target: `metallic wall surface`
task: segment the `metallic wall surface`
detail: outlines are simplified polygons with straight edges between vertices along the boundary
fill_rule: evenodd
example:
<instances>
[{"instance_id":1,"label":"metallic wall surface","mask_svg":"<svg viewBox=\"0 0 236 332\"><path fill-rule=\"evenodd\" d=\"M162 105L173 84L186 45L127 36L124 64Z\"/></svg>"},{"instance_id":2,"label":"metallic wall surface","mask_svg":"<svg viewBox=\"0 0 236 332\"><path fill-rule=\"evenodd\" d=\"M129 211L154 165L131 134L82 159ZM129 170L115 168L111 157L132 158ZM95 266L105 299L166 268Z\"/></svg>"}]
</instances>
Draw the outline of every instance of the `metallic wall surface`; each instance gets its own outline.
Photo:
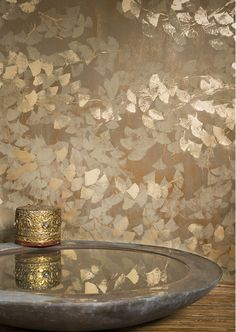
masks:
<instances>
[{"instance_id":1,"label":"metallic wall surface","mask_svg":"<svg viewBox=\"0 0 236 332\"><path fill-rule=\"evenodd\" d=\"M1 241L9 241L16 207L27 204L49 204L63 208L63 239L89 239L143 243L174 247L199 253L215 261L225 269L225 280L233 279L234 259L234 85L235 72L234 53L234 1L218 0L161 0L102 0L98 1L52 0L0 0L0 176L0 223Z\"/></svg>"}]
</instances>

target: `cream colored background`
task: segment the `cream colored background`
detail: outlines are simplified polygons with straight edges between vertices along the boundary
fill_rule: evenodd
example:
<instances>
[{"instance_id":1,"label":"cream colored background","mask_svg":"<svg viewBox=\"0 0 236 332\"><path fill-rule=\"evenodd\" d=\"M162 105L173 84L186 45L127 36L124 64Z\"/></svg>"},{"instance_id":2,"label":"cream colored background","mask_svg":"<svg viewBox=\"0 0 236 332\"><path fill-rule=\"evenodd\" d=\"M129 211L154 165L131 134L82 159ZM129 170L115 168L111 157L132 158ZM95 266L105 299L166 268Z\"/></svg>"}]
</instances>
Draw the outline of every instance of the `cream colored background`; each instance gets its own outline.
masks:
<instances>
[{"instance_id":1,"label":"cream colored background","mask_svg":"<svg viewBox=\"0 0 236 332\"><path fill-rule=\"evenodd\" d=\"M27 2L16 0L0 0L1 19L0 60L1 141L0 146L1 202L1 241L10 241L15 209L19 205L44 203L61 206L64 212L63 237L73 239L89 239L148 243L173 247L200 253L216 261L225 269L225 279L231 279L234 266L234 198L233 194L234 160L233 134L234 126L233 104L234 92L234 1L200 1L196 0L152 1L131 0L115 1L76 1L32 0Z\"/></svg>"}]
</instances>

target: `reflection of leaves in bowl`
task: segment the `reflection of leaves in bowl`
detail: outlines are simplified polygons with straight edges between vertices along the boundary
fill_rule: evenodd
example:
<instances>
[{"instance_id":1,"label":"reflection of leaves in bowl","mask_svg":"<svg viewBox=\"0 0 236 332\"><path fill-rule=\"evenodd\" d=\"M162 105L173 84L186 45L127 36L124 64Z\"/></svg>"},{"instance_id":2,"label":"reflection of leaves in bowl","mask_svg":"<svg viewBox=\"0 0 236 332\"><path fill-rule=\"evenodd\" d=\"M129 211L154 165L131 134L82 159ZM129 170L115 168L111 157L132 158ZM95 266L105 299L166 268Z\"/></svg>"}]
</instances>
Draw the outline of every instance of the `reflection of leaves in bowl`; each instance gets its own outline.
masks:
<instances>
[{"instance_id":1,"label":"reflection of leaves in bowl","mask_svg":"<svg viewBox=\"0 0 236 332\"><path fill-rule=\"evenodd\" d=\"M164 256L160 256L143 253L139 254L133 252L114 250L82 250L78 251L72 250L64 250L62 253L62 262L63 266L62 273L62 284L52 290L56 292L64 288L64 294L71 294L80 293L85 294L105 294L120 291L130 291L142 288L157 287L161 288L167 285L168 280L167 275L167 271L169 263L169 258Z\"/></svg>"}]
</instances>

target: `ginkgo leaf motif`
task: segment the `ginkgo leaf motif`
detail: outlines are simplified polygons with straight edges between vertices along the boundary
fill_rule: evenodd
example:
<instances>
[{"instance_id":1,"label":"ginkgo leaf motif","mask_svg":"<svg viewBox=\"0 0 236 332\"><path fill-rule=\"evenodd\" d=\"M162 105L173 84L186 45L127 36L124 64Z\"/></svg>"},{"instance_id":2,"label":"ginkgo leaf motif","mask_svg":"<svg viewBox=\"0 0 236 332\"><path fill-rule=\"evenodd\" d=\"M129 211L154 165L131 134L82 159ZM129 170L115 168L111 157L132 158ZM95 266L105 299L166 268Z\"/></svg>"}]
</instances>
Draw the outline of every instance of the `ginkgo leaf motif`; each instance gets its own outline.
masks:
<instances>
[{"instance_id":1,"label":"ginkgo leaf motif","mask_svg":"<svg viewBox=\"0 0 236 332\"><path fill-rule=\"evenodd\" d=\"M115 229L120 230L118 231L123 231L127 230L127 229L129 225L129 221L127 217L123 217L115 219L113 224Z\"/></svg>"},{"instance_id":2,"label":"ginkgo leaf motif","mask_svg":"<svg viewBox=\"0 0 236 332\"><path fill-rule=\"evenodd\" d=\"M49 183L49 189L54 190L52 191L57 190L62 186L63 183L63 180L58 178L51 178L50 182Z\"/></svg>"},{"instance_id":3,"label":"ginkgo leaf motif","mask_svg":"<svg viewBox=\"0 0 236 332\"><path fill-rule=\"evenodd\" d=\"M207 77L207 79L202 79L200 83L200 88L205 91L206 91L207 94L211 94L215 92L215 91L224 87L224 84L219 79L215 79L212 77Z\"/></svg>"},{"instance_id":4,"label":"ginkgo leaf motif","mask_svg":"<svg viewBox=\"0 0 236 332\"><path fill-rule=\"evenodd\" d=\"M151 129L155 129L155 127L154 122L152 118L144 114L143 116L142 114L142 119L144 126Z\"/></svg>"},{"instance_id":5,"label":"ginkgo leaf motif","mask_svg":"<svg viewBox=\"0 0 236 332\"><path fill-rule=\"evenodd\" d=\"M214 14L214 17L217 22L222 25L225 25L232 24L234 21L233 17L230 16L228 12L220 12L222 13L218 13Z\"/></svg>"},{"instance_id":6,"label":"ginkgo leaf motif","mask_svg":"<svg viewBox=\"0 0 236 332\"><path fill-rule=\"evenodd\" d=\"M19 149L16 149L15 151L15 155L17 159L21 162L26 163L28 163L34 160L35 158L35 156L31 153L30 152Z\"/></svg>"},{"instance_id":7,"label":"ginkgo leaf motif","mask_svg":"<svg viewBox=\"0 0 236 332\"><path fill-rule=\"evenodd\" d=\"M101 170L97 168L86 172L85 173L85 185L88 186L95 184L97 181L101 171L99 171Z\"/></svg>"},{"instance_id":8,"label":"ginkgo leaf motif","mask_svg":"<svg viewBox=\"0 0 236 332\"><path fill-rule=\"evenodd\" d=\"M131 11L132 14L137 18L139 17L141 9L141 1L139 0L123 0L122 3L122 10L125 12Z\"/></svg>"},{"instance_id":9,"label":"ginkgo leaf motif","mask_svg":"<svg viewBox=\"0 0 236 332\"><path fill-rule=\"evenodd\" d=\"M208 25L209 23L206 10L204 10L201 6L195 14L194 17L196 22L200 25Z\"/></svg>"},{"instance_id":10,"label":"ginkgo leaf motif","mask_svg":"<svg viewBox=\"0 0 236 332\"><path fill-rule=\"evenodd\" d=\"M15 65L11 65L13 66L9 66L5 68L5 73L3 74L3 78L9 80L11 80L16 76L17 72L17 66Z\"/></svg>"},{"instance_id":11,"label":"ginkgo leaf motif","mask_svg":"<svg viewBox=\"0 0 236 332\"><path fill-rule=\"evenodd\" d=\"M220 34L223 36L229 37L233 36L233 32L230 30L229 26L222 26L224 27L219 27L218 29Z\"/></svg>"},{"instance_id":12,"label":"ginkgo leaf motif","mask_svg":"<svg viewBox=\"0 0 236 332\"><path fill-rule=\"evenodd\" d=\"M180 148L184 151L189 151L191 155L195 158L199 158L200 156L201 150L202 148L202 144L199 144L192 141L188 139L186 142L184 135L180 140Z\"/></svg>"},{"instance_id":13,"label":"ginkgo leaf motif","mask_svg":"<svg viewBox=\"0 0 236 332\"><path fill-rule=\"evenodd\" d=\"M76 168L74 164L71 164L67 166L63 171L63 173L66 178L70 183L72 180L75 176L76 172Z\"/></svg>"},{"instance_id":14,"label":"ginkgo leaf motif","mask_svg":"<svg viewBox=\"0 0 236 332\"><path fill-rule=\"evenodd\" d=\"M88 102L90 100L90 96L86 94L80 94L78 95L79 101L79 105L80 107L84 107Z\"/></svg>"},{"instance_id":15,"label":"ginkgo leaf motif","mask_svg":"<svg viewBox=\"0 0 236 332\"><path fill-rule=\"evenodd\" d=\"M53 70L53 65L52 63L44 62L40 64L42 65L41 66L42 68L45 72L47 76L50 76L52 74Z\"/></svg>"},{"instance_id":16,"label":"ginkgo leaf motif","mask_svg":"<svg viewBox=\"0 0 236 332\"><path fill-rule=\"evenodd\" d=\"M162 197L165 198L167 198L169 192L168 185L169 184L164 185L149 181L148 184L147 193L152 197L157 200L158 199Z\"/></svg>"},{"instance_id":17,"label":"ginkgo leaf motif","mask_svg":"<svg viewBox=\"0 0 236 332\"><path fill-rule=\"evenodd\" d=\"M183 12L181 13L177 13L177 15L176 15L179 21L185 23L187 23L191 21L192 19L191 15L187 12Z\"/></svg>"},{"instance_id":18,"label":"ginkgo leaf motif","mask_svg":"<svg viewBox=\"0 0 236 332\"><path fill-rule=\"evenodd\" d=\"M42 68L42 64L40 60L36 60L36 61L29 63L29 67L32 73L32 74L34 77L40 74Z\"/></svg>"},{"instance_id":19,"label":"ginkgo leaf motif","mask_svg":"<svg viewBox=\"0 0 236 332\"><path fill-rule=\"evenodd\" d=\"M59 77L59 81L62 87L66 86L70 82L71 74L69 73L65 73L67 74L64 74L60 76Z\"/></svg>"},{"instance_id":20,"label":"ginkgo leaf motif","mask_svg":"<svg viewBox=\"0 0 236 332\"><path fill-rule=\"evenodd\" d=\"M107 282L107 280L106 279L102 280L102 281L98 286L98 287L102 292L103 294L107 294L106 293L108 289Z\"/></svg>"},{"instance_id":21,"label":"ginkgo leaf motif","mask_svg":"<svg viewBox=\"0 0 236 332\"><path fill-rule=\"evenodd\" d=\"M63 147L60 149L56 151L56 156L57 162L62 162L66 157L68 153L68 147L64 147L66 146Z\"/></svg>"},{"instance_id":22,"label":"ginkgo leaf motif","mask_svg":"<svg viewBox=\"0 0 236 332\"><path fill-rule=\"evenodd\" d=\"M187 3L191 0L173 0L171 7L174 11L179 11L183 10L183 4Z\"/></svg>"},{"instance_id":23,"label":"ginkgo leaf motif","mask_svg":"<svg viewBox=\"0 0 236 332\"><path fill-rule=\"evenodd\" d=\"M136 104L137 102L137 98L135 94L129 89L127 91L127 99L131 102L129 103Z\"/></svg>"},{"instance_id":24,"label":"ginkgo leaf motif","mask_svg":"<svg viewBox=\"0 0 236 332\"><path fill-rule=\"evenodd\" d=\"M220 242L223 241L224 237L225 237L225 233L224 229L222 225L217 225L219 226L215 229L214 234L214 238L216 242Z\"/></svg>"},{"instance_id":25,"label":"ginkgo leaf motif","mask_svg":"<svg viewBox=\"0 0 236 332\"><path fill-rule=\"evenodd\" d=\"M131 103L130 103L126 106L126 110L131 113L135 113L136 112L136 108L135 104Z\"/></svg>"},{"instance_id":26,"label":"ginkgo leaf motif","mask_svg":"<svg viewBox=\"0 0 236 332\"><path fill-rule=\"evenodd\" d=\"M215 112L215 108L213 104L214 101L212 100L200 101L202 100L197 100L191 103L191 104L195 110L196 109L198 111L206 111L207 113L214 114Z\"/></svg>"},{"instance_id":27,"label":"ginkgo leaf motif","mask_svg":"<svg viewBox=\"0 0 236 332\"><path fill-rule=\"evenodd\" d=\"M149 116L154 120L155 120L159 121L164 120L164 116L163 115L160 111L154 109L150 109L148 112Z\"/></svg>"},{"instance_id":28,"label":"ginkgo leaf motif","mask_svg":"<svg viewBox=\"0 0 236 332\"><path fill-rule=\"evenodd\" d=\"M222 145L227 146L231 144L232 143L230 139L225 135L225 130L223 128L215 126L213 126L213 132L218 142Z\"/></svg>"},{"instance_id":29,"label":"ginkgo leaf motif","mask_svg":"<svg viewBox=\"0 0 236 332\"><path fill-rule=\"evenodd\" d=\"M72 50L67 50L61 53L58 54L65 58L66 62L69 64L73 64L78 62L81 61L81 60L78 54L77 54Z\"/></svg>"},{"instance_id":30,"label":"ginkgo leaf motif","mask_svg":"<svg viewBox=\"0 0 236 332\"><path fill-rule=\"evenodd\" d=\"M93 283L89 282L85 282L85 294L99 294L99 290L97 286Z\"/></svg>"},{"instance_id":31,"label":"ginkgo leaf motif","mask_svg":"<svg viewBox=\"0 0 236 332\"><path fill-rule=\"evenodd\" d=\"M32 107L36 104L38 97L38 96L35 90L32 90L31 93L30 93L26 95L25 94L25 99L26 99L30 107Z\"/></svg>"},{"instance_id":32,"label":"ginkgo leaf motif","mask_svg":"<svg viewBox=\"0 0 236 332\"><path fill-rule=\"evenodd\" d=\"M155 268L151 271L147 273L146 274L146 278L148 286L151 287L155 286L160 282L161 278L161 270L157 267Z\"/></svg>"},{"instance_id":33,"label":"ginkgo leaf motif","mask_svg":"<svg viewBox=\"0 0 236 332\"><path fill-rule=\"evenodd\" d=\"M178 88L177 87L176 94L176 95L181 102L187 103L189 102L191 98L188 92L183 90L181 90Z\"/></svg>"},{"instance_id":34,"label":"ginkgo leaf motif","mask_svg":"<svg viewBox=\"0 0 236 332\"><path fill-rule=\"evenodd\" d=\"M147 19L149 23L155 27L157 27L160 16L160 13L156 13L150 12L148 13L147 14Z\"/></svg>"},{"instance_id":35,"label":"ginkgo leaf motif","mask_svg":"<svg viewBox=\"0 0 236 332\"><path fill-rule=\"evenodd\" d=\"M64 128L68 126L71 120L71 118L69 116L61 115L55 119L54 122L54 129L60 129Z\"/></svg>"},{"instance_id":36,"label":"ginkgo leaf motif","mask_svg":"<svg viewBox=\"0 0 236 332\"><path fill-rule=\"evenodd\" d=\"M87 188L83 186L82 185L80 198L86 200L90 200L94 193L94 190L89 188Z\"/></svg>"},{"instance_id":37,"label":"ginkgo leaf motif","mask_svg":"<svg viewBox=\"0 0 236 332\"><path fill-rule=\"evenodd\" d=\"M139 280L139 276L137 271L134 267L126 276L133 284L137 284Z\"/></svg>"},{"instance_id":38,"label":"ginkgo leaf motif","mask_svg":"<svg viewBox=\"0 0 236 332\"><path fill-rule=\"evenodd\" d=\"M17 56L16 60L16 64L18 68L18 73L21 74L25 72L28 67L28 60L26 56L22 53L20 52Z\"/></svg>"},{"instance_id":39,"label":"ginkgo leaf motif","mask_svg":"<svg viewBox=\"0 0 236 332\"><path fill-rule=\"evenodd\" d=\"M80 275L82 282L93 279L95 276L95 274L88 269L81 269L80 271Z\"/></svg>"},{"instance_id":40,"label":"ginkgo leaf motif","mask_svg":"<svg viewBox=\"0 0 236 332\"><path fill-rule=\"evenodd\" d=\"M49 87L49 92L50 90L51 95L55 96L57 94L59 87L57 86L52 86L54 87Z\"/></svg>"},{"instance_id":41,"label":"ginkgo leaf motif","mask_svg":"<svg viewBox=\"0 0 236 332\"><path fill-rule=\"evenodd\" d=\"M71 189L74 193L74 191L79 191L82 187L83 183L83 179L81 178L74 178L72 181L71 185Z\"/></svg>"},{"instance_id":42,"label":"ginkgo leaf motif","mask_svg":"<svg viewBox=\"0 0 236 332\"><path fill-rule=\"evenodd\" d=\"M134 199L136 198L139 192L139 187L135 182L127 191L130 196Z\"/></svg>"},{"instance_id":43,"label":"ginkgo leaf motif","mask_svg":"<svg viewBox=\"0 0 236 332\"><path fill-rule=\"evenodd\" d=\"M31 13L35 11L36 7L36 6L33 1L29 1L19 4L20 9L25 13Z\"/></svg>"}]
</instances>

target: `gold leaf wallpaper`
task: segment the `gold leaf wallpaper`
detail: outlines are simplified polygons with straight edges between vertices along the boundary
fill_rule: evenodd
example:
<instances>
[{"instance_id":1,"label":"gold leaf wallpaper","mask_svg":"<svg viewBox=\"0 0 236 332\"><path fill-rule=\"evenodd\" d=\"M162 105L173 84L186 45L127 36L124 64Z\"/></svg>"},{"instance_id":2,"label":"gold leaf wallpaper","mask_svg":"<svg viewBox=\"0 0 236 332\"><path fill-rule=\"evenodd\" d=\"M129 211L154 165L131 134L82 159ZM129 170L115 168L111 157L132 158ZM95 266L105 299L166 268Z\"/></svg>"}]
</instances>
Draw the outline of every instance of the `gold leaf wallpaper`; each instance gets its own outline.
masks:
<instances>
[{"instance_id":1,"label":"gold leaf wallpaper","mask_svg":"<svg viewBox=\"0 0 236 332\"><path fill-rule=\"evenodd\" d=\"M234 58L234 0L216 0L59 0L0 0L0 104L0 172L1 176L0 199L0 241L12 241L14 211L18 206L28 204L51 204L63 208L63 239L89 239L146 243L172 247L199 253L215 261L223 267L226 281L233 278L234 262L234 86L236 64Z\"/></svg>"}]
</instances>

